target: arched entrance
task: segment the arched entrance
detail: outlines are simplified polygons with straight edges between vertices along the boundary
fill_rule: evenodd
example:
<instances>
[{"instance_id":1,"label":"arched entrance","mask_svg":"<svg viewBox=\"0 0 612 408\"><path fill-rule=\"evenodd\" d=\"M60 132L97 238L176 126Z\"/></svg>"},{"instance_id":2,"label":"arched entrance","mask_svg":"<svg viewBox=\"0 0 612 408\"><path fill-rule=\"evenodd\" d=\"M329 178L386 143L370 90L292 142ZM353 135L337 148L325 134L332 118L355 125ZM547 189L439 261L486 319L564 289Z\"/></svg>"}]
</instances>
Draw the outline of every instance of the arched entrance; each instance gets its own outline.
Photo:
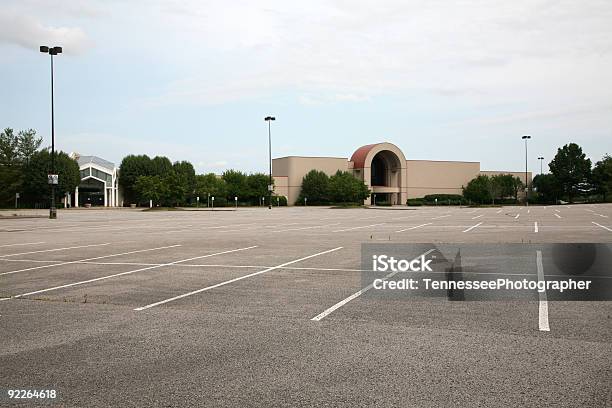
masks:
<instances>
[{"instance_id":1,"label":"arched entrance","mask_svg":"<svg viewBox=\"0 0 612 408\"><path fill-rule=\"evenodd\" d=\"M371 204L378 204L387 203L393 205L401 204L405 203L406 197L406 160L401 150L391 143L378 143L380 144L367 145L360 148L355 152L351 158L354 175L363 180L372 193L368 202Z\"/></svg>"}]
</instances>

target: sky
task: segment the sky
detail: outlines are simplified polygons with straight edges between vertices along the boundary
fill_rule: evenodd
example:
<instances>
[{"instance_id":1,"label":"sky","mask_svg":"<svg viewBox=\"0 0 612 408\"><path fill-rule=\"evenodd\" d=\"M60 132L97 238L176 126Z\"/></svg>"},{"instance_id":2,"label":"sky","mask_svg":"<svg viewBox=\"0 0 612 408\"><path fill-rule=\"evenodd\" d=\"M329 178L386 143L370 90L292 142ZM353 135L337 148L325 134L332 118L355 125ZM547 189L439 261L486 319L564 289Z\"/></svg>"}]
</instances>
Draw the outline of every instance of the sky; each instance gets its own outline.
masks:
<instances>
[{"instance_id":1,"label":"sky","mask_svg":"<svg viewBox=\"0 0 612 408\"><path fill-rule=\"evenodd\" d=\"M126 154L167 155L172 161L189 160L199 172L221 172L229 167L247 172L268 171L268 129L264 117L273 114L272 135L273 156L349 156L361 145L385 141L396 144L409 159L481 161L481 170L524 170L525 151L521 135L530 134L528 169L539 173L539 155L548 163L561 145L576 141L594 162L612 150L612 0L549 1L327 0L292 1L112 0L0 0L0 128L36 129L46 145L50 144L50 56L39 53L38 45L63 46L64 53L55 58L55 88L56 148L66 151L99 156L118 164Z\"/></svg>"}]
</instances>

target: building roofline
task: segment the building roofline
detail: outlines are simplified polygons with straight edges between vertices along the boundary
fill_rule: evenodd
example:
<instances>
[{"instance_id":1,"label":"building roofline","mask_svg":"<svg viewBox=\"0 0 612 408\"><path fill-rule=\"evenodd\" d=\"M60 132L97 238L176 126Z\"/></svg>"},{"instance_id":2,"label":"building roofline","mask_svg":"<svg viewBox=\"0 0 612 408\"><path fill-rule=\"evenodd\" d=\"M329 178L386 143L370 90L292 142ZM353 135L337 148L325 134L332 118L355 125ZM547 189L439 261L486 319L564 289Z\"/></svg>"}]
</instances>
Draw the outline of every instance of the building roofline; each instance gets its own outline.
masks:
<instances>
[{"instance_id":1,"label":"building roofline","mask_svg":"<svg viewBox=\"0 0 612 408\"><path fill-rule=\"evenodd\" d=\"M453 160L439 160L419 159L408 159L405 161L409 162L413 161L430 162L437 162L464 163L476 163L480 164L480 161L473 161Z\"/></svg>"},{"instance_id":2,"label":"building roofline","mask_svg":"<svg viewBox=\"0 0 612 408\"><path fill-rule=\"evenodd\" d=\"M333 159L343 159L349 161L347 157L343 157L325 156L303 156L289 155L291 156L287 156L277 157L273 158L273 160L279 159L290 158L314 158Z\"/></svg>"}]
</instances>

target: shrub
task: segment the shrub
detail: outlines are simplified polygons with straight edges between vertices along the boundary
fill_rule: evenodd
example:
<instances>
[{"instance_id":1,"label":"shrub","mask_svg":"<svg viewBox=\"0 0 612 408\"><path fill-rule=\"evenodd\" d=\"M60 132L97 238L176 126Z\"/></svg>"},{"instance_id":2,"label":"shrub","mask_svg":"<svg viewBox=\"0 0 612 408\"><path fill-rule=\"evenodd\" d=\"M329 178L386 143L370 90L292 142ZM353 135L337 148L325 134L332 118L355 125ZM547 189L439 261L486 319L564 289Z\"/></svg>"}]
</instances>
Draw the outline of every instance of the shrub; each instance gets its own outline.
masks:
<instances>
[{"instance_id":1,"label":"shrub","mask_svg":"<svg viewBox=\"0 0 612 408\"><path fill-rule=\"evenodd\" d=\"M423 200L424 199L418 198L416 199L408 199L406 205L409 206L422 206L425 204Z\"/></svg>"}]
</instances>

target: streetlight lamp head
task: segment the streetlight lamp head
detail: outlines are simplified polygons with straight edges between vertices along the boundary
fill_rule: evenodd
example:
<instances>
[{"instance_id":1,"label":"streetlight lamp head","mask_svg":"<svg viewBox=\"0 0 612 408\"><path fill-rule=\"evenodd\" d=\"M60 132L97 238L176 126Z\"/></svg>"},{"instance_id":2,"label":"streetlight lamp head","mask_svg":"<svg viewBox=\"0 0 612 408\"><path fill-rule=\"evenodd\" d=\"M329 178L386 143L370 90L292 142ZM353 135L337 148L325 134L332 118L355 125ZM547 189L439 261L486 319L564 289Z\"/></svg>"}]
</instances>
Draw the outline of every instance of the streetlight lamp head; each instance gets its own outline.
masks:
<instances>
[{"instance_id":1,"label":"streetlight lamp head","mask_svg":"<svg viewBox=\"0 0 612 408\"><path fill-rule=\"evenodd\" d=\"M264 120L267 121L271 121L269 120L274 121L275 119L275 117L270 116L266 116Z\"/></svg>"},{"instance_id":2,"label":"streetlight lamp head","mask_svg":"<svg viewBox=\"0 0 612 408\"><path fill-rule=\"evenodd\" d=\"M47 46L40 46L40 52L44 53L48 53L49 51L49 47Z\"/></svg>"},{"instance_id":3,"label":"streetlight lamp head","mask_svg":"<svg viewBox=\"0 0 612 408\"><path fill-rule=\"evenodd\" d=\"M54 55L61 54L63 51L62 47L56 46L52 49L54 53Z\"/></svg>"},{"instance_id":4,"label":"streetlight lamp head","mask_svg":"<svg viewBox=\"0 0 612 408\"><path fill-rule=\"evenodd\" d=\"M529 135L526 135L522 136L522 139L529 139L532 137Z\"/></svg>"}]
</instances>

